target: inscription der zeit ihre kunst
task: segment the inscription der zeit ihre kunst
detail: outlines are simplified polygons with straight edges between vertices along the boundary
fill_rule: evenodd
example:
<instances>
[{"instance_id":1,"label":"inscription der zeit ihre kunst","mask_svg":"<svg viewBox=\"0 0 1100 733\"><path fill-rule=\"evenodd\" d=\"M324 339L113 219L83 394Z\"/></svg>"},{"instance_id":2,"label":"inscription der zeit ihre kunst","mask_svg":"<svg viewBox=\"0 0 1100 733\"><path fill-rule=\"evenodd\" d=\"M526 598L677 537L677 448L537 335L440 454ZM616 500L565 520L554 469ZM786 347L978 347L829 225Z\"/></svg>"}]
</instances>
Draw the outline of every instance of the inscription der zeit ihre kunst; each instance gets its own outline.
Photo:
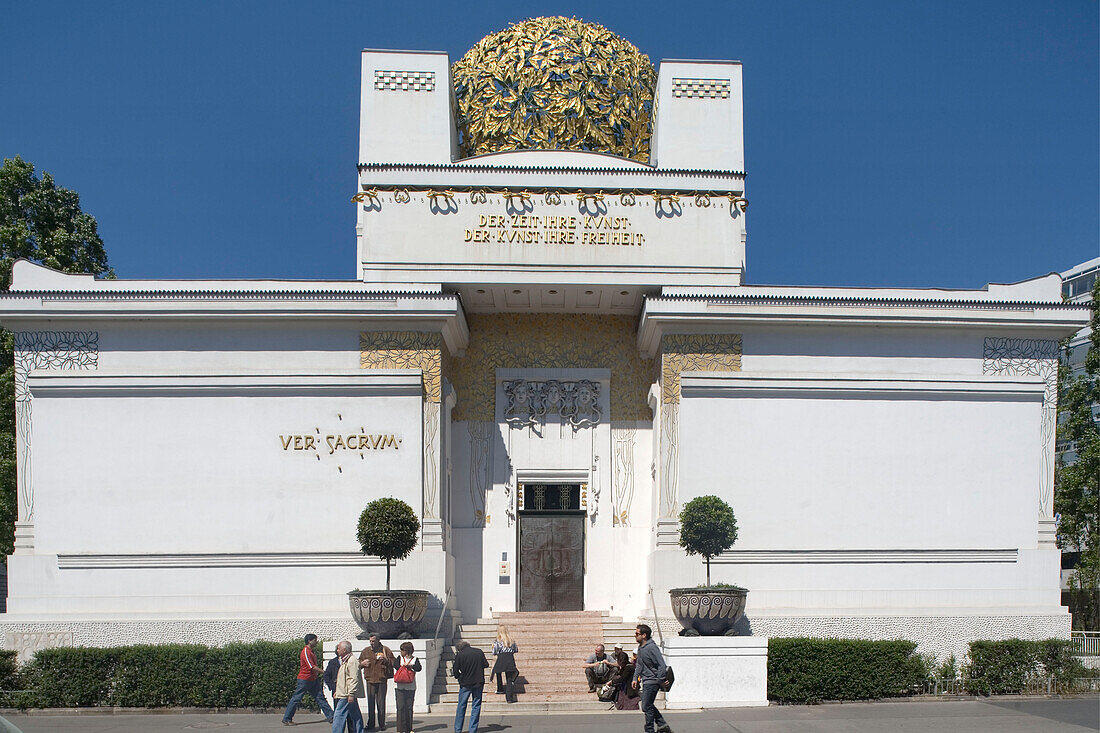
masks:
<instances>
[{"instance_id":1,"label":"inscription der zeit ihre kunst","mask_svg":"<svg viewBox=\"0 0 1100 733\"><path fill-rule=\"evenodd\" d=\"M632 223L627 217L607 216L583 216L489 215L483 214L478 217L477 227L464 229L464 241L471 244L484 243L570 245L613 245L642 246L646 240L643 234L632 230Z\"/></svg>"},{"instance_id":2,"label":"inscription der zeit ihre kunst","mask_svg":"<svg viewBox=\"0 0 1100 733\"><path fill-rule=\"evenodd\" d=\"M315 434L280 434L278 438L283 451L288 452L297 451L328 455L346 451L359 452L361 456L370 451L398 450L402 441L400 437L393 434L348 433L323 435L317 430Z\"/></svg>"}]
</instances>

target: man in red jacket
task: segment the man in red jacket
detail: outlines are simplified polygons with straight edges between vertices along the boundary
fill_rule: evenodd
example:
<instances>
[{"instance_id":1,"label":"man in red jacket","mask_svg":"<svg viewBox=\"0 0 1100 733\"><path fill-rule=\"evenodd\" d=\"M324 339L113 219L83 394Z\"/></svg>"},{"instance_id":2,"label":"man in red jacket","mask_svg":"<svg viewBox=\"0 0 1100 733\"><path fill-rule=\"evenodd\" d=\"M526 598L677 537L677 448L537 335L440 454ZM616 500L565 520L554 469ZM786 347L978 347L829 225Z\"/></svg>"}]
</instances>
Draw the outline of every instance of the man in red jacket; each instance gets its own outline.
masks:
<instances>
[{"instance_id":1,"label":"man in red jacket","mask_svg":"<svg viewBox=\"0 0 1100 733\"><path fill-rule=\"evenodd\" d=\"M315 648L318 644L318 637L314 634L310 633L305 635L304 640L305 644L299 655L299 671L297 677L297 684L284 713L282 721L285 726L294 725L293 716L304 695L308 692L317 702L326 719L331 723L333 718L333 712L323 694L322 689L322 683L323 671L317 663Z\"/></svg>"}]
</instances>

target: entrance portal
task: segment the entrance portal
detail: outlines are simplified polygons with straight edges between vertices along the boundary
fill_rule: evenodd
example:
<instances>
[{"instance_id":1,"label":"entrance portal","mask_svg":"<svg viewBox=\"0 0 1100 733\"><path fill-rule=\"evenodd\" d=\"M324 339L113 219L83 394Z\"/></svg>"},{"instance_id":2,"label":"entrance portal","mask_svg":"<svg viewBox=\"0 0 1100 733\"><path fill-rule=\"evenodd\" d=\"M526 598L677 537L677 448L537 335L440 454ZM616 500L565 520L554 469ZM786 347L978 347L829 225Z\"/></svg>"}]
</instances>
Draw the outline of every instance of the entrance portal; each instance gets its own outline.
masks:
<instances>
[{"instance_id":1,"label":"entrance portal","mask_svg":"<svg viewBox=\"0 0 1100 733\"><path fill-rule=\"evenodd\" d=\"M525 510L520 513L519 530L519 587L518 610L523 611L560 611L583 610L584 554L584 513L579 510L579 484L529 484L522 487Z\"/></svg>"}]
</instances>

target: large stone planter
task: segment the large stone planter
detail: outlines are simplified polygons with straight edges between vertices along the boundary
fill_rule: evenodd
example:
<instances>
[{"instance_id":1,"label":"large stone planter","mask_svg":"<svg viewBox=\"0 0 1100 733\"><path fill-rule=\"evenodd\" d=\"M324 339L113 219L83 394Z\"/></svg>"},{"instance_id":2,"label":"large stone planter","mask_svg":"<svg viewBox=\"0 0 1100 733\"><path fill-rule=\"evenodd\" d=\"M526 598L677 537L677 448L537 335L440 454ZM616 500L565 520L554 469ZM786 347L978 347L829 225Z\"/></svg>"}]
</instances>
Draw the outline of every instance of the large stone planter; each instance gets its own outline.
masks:
<instances>
[{"instance_id":1,"label":"large stone planter","mask_svg":"<svg viewBox=\"0 0 1100 733\"><path fill-rule=\"evenodd\" d=\"M426 613L430 592L422 590L377 590L361 591L357 590L348 592L349 602L353 618L363 631L357 638L365 639L372 633L376 633L383 638L416 638L418 628Z\"/></svg>"},{"instance_id":2,"label":"large stone planter","mask_svg":"<svg viewBox=\"0 0 1100 733\"><path fill-rule=\"evenodd\" d=\"M747 589L736 587L723 588L719 587L707 588L676 588L670 590L672 610L677 620L684 628L686 635L717 635L729 633L744 613L748 593Z\"/></svg>"}]
</instances>

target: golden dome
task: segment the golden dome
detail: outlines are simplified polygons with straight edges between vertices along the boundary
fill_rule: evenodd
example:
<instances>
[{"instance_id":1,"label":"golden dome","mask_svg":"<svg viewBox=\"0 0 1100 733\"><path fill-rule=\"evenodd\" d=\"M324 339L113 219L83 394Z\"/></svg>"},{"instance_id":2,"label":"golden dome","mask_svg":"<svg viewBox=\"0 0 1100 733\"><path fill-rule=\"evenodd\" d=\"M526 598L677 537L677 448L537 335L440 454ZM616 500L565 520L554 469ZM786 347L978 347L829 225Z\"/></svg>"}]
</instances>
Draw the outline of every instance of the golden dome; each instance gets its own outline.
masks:
<instances>
[{"instance_id":1,"label":"golden dome","mask_svg":"<svg viewBox=\"0 0 1100 733\"><path fill-rule=\"evenodd\" d=\"M522 21L482 39L452 66L461 149L464 156L520 149L556 149L607 152L648 163L656 73L648 57L627 41L600 25L566 17L541 17Z\"/></svg>"}]
</instances>

